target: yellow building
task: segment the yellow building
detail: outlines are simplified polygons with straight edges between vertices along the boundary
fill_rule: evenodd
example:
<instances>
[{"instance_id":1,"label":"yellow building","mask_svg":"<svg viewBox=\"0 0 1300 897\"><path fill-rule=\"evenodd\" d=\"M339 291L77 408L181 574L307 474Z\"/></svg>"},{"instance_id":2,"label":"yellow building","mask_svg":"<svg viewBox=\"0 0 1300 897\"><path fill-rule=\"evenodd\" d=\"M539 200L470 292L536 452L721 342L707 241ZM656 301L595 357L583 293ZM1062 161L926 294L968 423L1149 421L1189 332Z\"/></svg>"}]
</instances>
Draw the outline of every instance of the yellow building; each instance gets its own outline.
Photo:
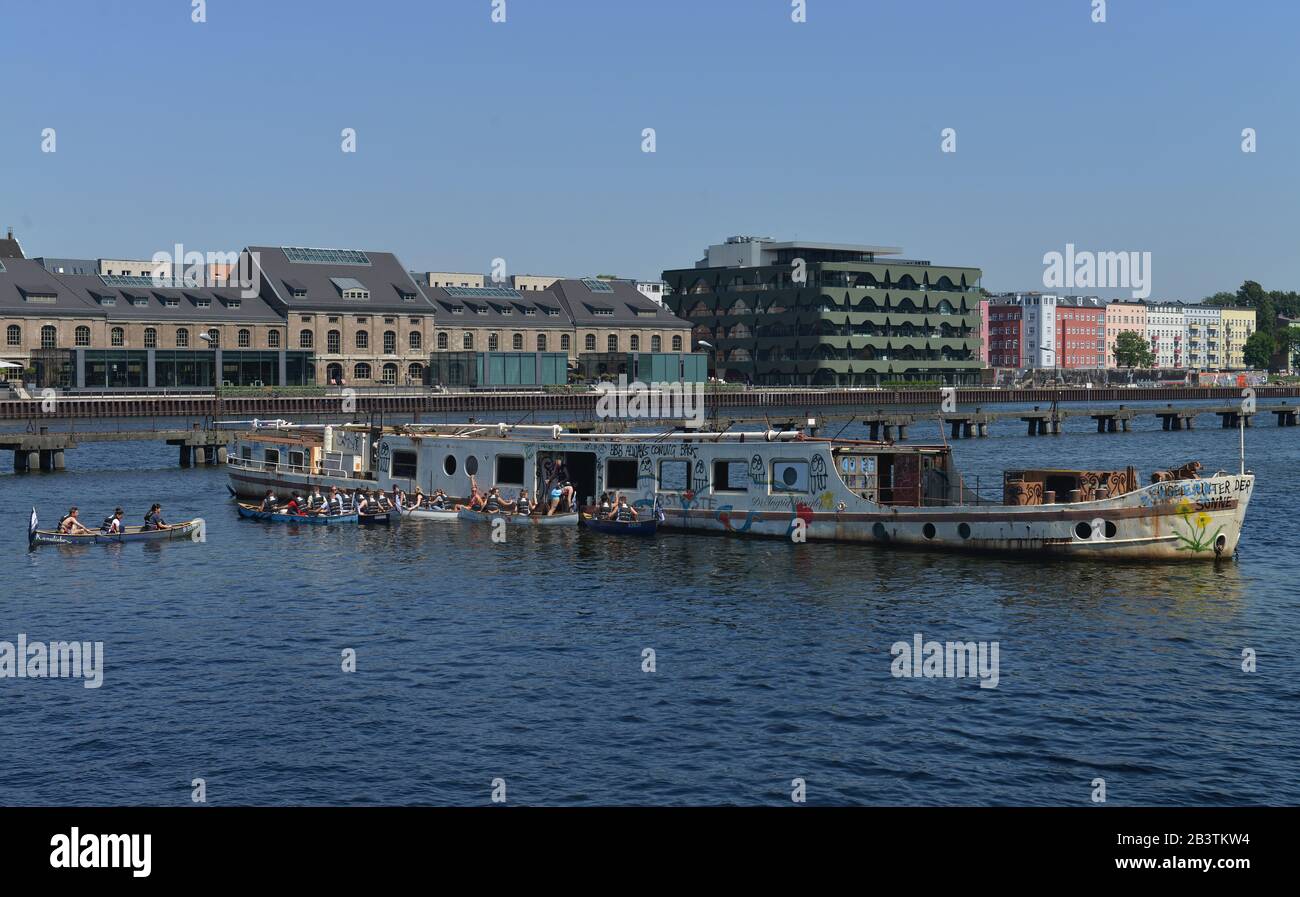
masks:
<instances>
[{"instance_id":1,"label":"yellow building","mask_svg":"<svg viewBox=\"0 0 1300 897\"><path fill-rule=\"evenodd\" d=\"M1225 307L1221 309L1222 327L1223 364L1228 369L1244 369L1246 365L1243 355L1246 342L1256 329L1256 312L1254 308Z\"/></svg>"}]
</instances>

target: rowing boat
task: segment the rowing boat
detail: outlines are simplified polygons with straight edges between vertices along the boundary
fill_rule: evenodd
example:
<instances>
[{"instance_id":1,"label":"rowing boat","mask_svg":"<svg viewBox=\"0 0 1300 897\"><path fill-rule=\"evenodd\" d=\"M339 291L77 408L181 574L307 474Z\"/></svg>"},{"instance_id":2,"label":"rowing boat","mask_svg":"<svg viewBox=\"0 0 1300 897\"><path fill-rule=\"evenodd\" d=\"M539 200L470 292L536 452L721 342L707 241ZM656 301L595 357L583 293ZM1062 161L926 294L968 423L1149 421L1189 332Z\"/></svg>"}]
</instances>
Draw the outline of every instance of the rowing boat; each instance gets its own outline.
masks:
<instances>
[{"instance_id":1,"label":"rowing boat","mask_svg":"<svg viewBox=\"0 0 1300 897\"><path fill-rule=\"evenodd\" d=\"M394 519L399 517L400 512L394 509L388 511L370 512L363 512L357 515L359 524L368 526L385 525L390 525Z\"/></svg>"},{"instance_id":2,"label":"rowing boat","mask_svg":"<svg viewBox=\"0 0 1300 897\"><path fill-rule=\"evenodd\" d=\"M127 526L119 533L109 534L96 531L88 533L73 534L38 530L36 512L33 508L29 533L29 546L56 544L70 545L179 540L184 539L201 540L204 524L203 518L197 518L174 525L164 529L148 529L142 526Z\"/></svg>"},{"instance_id":3,"label":"rowing boat","mask_svg":"<svg viewBox=\"0 0 1300 897\"><path fill-rule=\"evenodd\" d=\"M460 520L479 523L490 522L496 519L502 519L512 524L519 524L541 526L572 526L578 524L578 512L558 514L548 516L535 514L529 515L511 514L502 512L498 513L492 513L464 510L460 510L458 514Z\"/></svg>"},{"instance_id":4,"label":"rowing boat","mask_svg":"<svg viewBox=\"0 0 1300 897\"><path fill-rule=\"evenodd\" d=\"M302 525L321 525L354 524L358 522L358 517L357 513L328 515L302 515L263 511L254 505L239 503L238 508L239 515L244 518L258 520L266 522L287 523Z\"/></svg>"},{"instance_id":5,"label":"rowing boat","mask_svg":"<svg viewBox=\"0 0 1300 897\"><path fill-rule=\"evenodd\" d=\"M402 517L420 520L427 520L445 522L453 522L459 519L458 512L453 509L443 509L418 508L414 509L405 509L401 512Z\"/></svg>"},{"instance_id":6,"label":"rowing boat","mask_svg":"<svg viewBox=\"0 0 1300 897\"><path fill-rule=\"evenodd\" d=\"M596 532L613 535L626 536L652 536L656 534L658 526L658 520L654 517L630 521L624 521L601 519L593 515L583 514L581 520L583 526Z\"/></svg>"}]
</instances>

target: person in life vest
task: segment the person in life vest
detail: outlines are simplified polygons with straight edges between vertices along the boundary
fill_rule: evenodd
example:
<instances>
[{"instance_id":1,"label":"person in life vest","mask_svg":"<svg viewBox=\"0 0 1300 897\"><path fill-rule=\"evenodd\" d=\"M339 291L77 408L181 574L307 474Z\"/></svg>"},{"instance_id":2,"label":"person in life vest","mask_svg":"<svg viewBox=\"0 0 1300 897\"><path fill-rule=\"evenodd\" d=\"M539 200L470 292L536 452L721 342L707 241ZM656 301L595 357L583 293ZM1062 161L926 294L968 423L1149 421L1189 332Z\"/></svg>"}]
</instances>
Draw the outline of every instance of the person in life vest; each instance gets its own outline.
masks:
<instances>
[{"instance_id":1,"label":"person in life vest","mask_svg":"<svg viewBox=\"0 0 1300 897\"><path fill-rule=\"evenodd\" d=\"M615 500L614 517L618 522L629 523L636 521L638 517L636 509L631 506L624 495L620 492Z\"/></svg>"},{"instance_id":2,"label":"person in life vest","mask_svg":"<svg viewBox=\"0 0 1300 897\"><path fill-rule=\"evenodd\" d=\"M529 493L527 489L522 489L513 507L514 513L524 516L530 516L532 512L533 508L529 498Z\"/></svg>"},{"instance_id":3,"label":"person in life vest","mask_svg":"<svg viewBox=\"0 0 1300 897\"><path fill-rule=\"evenodd\" d=\"M124 515L124 511L121 507L117 507L112 515L106 518L101 527L101 532L105 534L121 534L123 525L122 520Z\"/></svg>"},{"instance_id":4,"label":"person in life vest","mask_svg":"<svg viewBox=\"0 0 1300 897\"><path fill-rule=\"evenodd\" d=\"M482 509L484 513L491 514L500 514L503 510L503 500L497 487L492 487L484 500Z\"/></svg>"},{"instance_id":5,"label":"person in life vest","mask_svg":"<svg viewBox=\"0 0 1300 897\"><path fill-rule=\"evenodd\" d=\"M606 520L612 519L613 511L613 506L609 494L606 492L601 494L599 501L597 513L597 518Z\"/></svg>"},{"instance_id":6,"label":"person in life vest","mask_svg":"<svg viewBox=\"0 0 1300 897\"><path fill-rule=\"evenodd\" d=\"M275 512L277 505L277 500L272 490L268 489L265 493L262 501L260 505L260 510L264 512Z\"/></svg>"},{"instance_id":7,"label":"person in life vest","mask_svg":"<svg viewBox=\"0 0 1300 897\"><path fill-rule=\"evenodd\" d=\"M444 491L439 487L427 501L427 507L431 510L446 510L447 497Z\"/></svg>"},{"instance_id":8,"label":"person in life vest","mask_svg":"<svg viewBox=\"0 0 1300 897\"><path fill-rule=\"evenodd\" d=\"M320 490L319 485L315 485L311 494L308 498L308 508L312 513L317 514L323 513L325 509L325 499Z\"/></svg>"},{"instance_id":9,"label":"person in life vest","mask_svg":"<svg viewBox=\"0 0 1300 897\"><path fill-rule=\"evenodd\" d=\"M67 515L60 519L57 529L60 534L87 534L93 532L81 523L78 518L79 510L77 506L71 506Z\"/></svg>"},{"instance_id":10,"label":"person in life vest","mask_svg":"<svg viewBox=\"0 0 1300 897\"><path fill-rule=\"evenodd\" d=\"M147 530L165 530L170 528L163 518L160 503L154 503L144 518L144 528Z\"/></svg>"},{"instance_id":11,"label":"person in life vest","mask_svg":"<svg viewBox=\"0 0 1300 897\"><path fill-rule=\"evenodd\" d=\"M344 513L344 500L342 495L337 486L331 486L327 502L327 513L335 515L340 515Z\"/></svg>"},{"instance_id":12,"label":"person in life vest","mask_svg":"<svg viewBox=\"0 0 1300 897\"><path fill-rule=\"evenodd\" d=\"M427 498L422 491L422 487L417 485L414 493L408 496L408 507L413 510L425 508L427 503Z\"/></svg>"}]
</instances>

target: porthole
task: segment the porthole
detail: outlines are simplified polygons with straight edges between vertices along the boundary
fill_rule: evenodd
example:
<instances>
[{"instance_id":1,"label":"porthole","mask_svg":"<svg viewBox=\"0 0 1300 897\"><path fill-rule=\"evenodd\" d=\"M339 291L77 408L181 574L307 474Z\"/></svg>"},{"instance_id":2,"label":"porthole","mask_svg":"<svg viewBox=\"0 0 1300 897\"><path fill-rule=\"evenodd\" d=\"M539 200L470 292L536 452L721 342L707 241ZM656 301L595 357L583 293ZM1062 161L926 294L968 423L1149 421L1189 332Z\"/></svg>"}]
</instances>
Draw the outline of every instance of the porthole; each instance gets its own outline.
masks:
<instances>
[{"instance_id":1,"label":"porthole","mask_svg":"<svg viewBox=\"0 0 1300 897\"><path fill-rule=\"evenodd\" d=\"M934 539L936 535L936 529L933 523L926 523L923 527L922 533L926 539Z\"/></svg>"},{"instance_id":2,"label":"porthole","mask_svg":"<svg viewBox=\"0 0 1300 897\"><path fill-rule=\"evenodd\" d=\"M1226 550L1227 540L1226 534L1219 534L1214 541L1214 549L1217 555L1221 555Z\"/></svg>"},{"instance_id":3,"label":"porthole","mask_svg":"<svg viewBox=\"0 0 1300 897\"><path fill-rule=\"evenodd\" d=\"M457 461L455 455L448 454L444 460L444 473L448 476L454 475L457 469Z\"/></svg>"},{"instance_id":4,"label":"porthole","mask_svg":"<svg viewBox=\"0 0 1300 897\"><path fill-rule=\"evenodd\" d=\"M466 473L471 476L474 476L478 471L478 462L476 456L471 455L466 458L465 467Z\"/></svg>"},{"instance_id":5,"label":"porthole","mask_svg":"<svg viewBox=\"0 0 1300 897\"><path fill-rule=\"evenodd\" d=\"M964 522L959 524L958 531L959 534L962 539L969 539L971 536L971 526L967 523Z\"/></svg>"},{"instance_id":6,"label":"porthole","mask_svg":"<svg viewBox=\"0 0 1300 897\"><path fill-rule=\"evenodd\" d=\"M1106 520L1104 526L1105 537L1109 539L1114 538L1117 534L1117 527L1112 521Z\"/></svg>"},{"instance_id":7,"label":"porthole","mask_svg":"<svg viewBox=\"0 0 1300 897\"><path fill-rule=\"evenodd\" d=\"M1076 524L1075 531L1076 538L1080 540L1090 540L1092 536L1092 528L1090 523L1086 521L1081 521Z\"/></svg>"}]
</instances>

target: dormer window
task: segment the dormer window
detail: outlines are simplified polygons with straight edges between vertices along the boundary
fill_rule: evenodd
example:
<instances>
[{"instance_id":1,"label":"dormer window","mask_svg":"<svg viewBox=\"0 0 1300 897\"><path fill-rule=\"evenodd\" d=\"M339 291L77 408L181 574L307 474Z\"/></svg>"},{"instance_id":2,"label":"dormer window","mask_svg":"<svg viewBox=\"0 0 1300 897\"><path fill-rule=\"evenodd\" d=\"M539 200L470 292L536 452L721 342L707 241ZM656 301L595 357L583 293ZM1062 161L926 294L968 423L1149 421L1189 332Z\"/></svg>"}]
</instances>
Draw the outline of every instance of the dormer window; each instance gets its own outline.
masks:
<instances>
[{"instance_id":1,"label":"dormer window","mask_svg":"<svg viewBox=\"0 0 1300 897\"><path fill-rule=\"evenodd\" d=\"M353 300L364 301L369 299L371 293L364 285L354 278L331 278L331 282L339 292L341 297L346 300Z\"/></svg>"}]
</instances>

